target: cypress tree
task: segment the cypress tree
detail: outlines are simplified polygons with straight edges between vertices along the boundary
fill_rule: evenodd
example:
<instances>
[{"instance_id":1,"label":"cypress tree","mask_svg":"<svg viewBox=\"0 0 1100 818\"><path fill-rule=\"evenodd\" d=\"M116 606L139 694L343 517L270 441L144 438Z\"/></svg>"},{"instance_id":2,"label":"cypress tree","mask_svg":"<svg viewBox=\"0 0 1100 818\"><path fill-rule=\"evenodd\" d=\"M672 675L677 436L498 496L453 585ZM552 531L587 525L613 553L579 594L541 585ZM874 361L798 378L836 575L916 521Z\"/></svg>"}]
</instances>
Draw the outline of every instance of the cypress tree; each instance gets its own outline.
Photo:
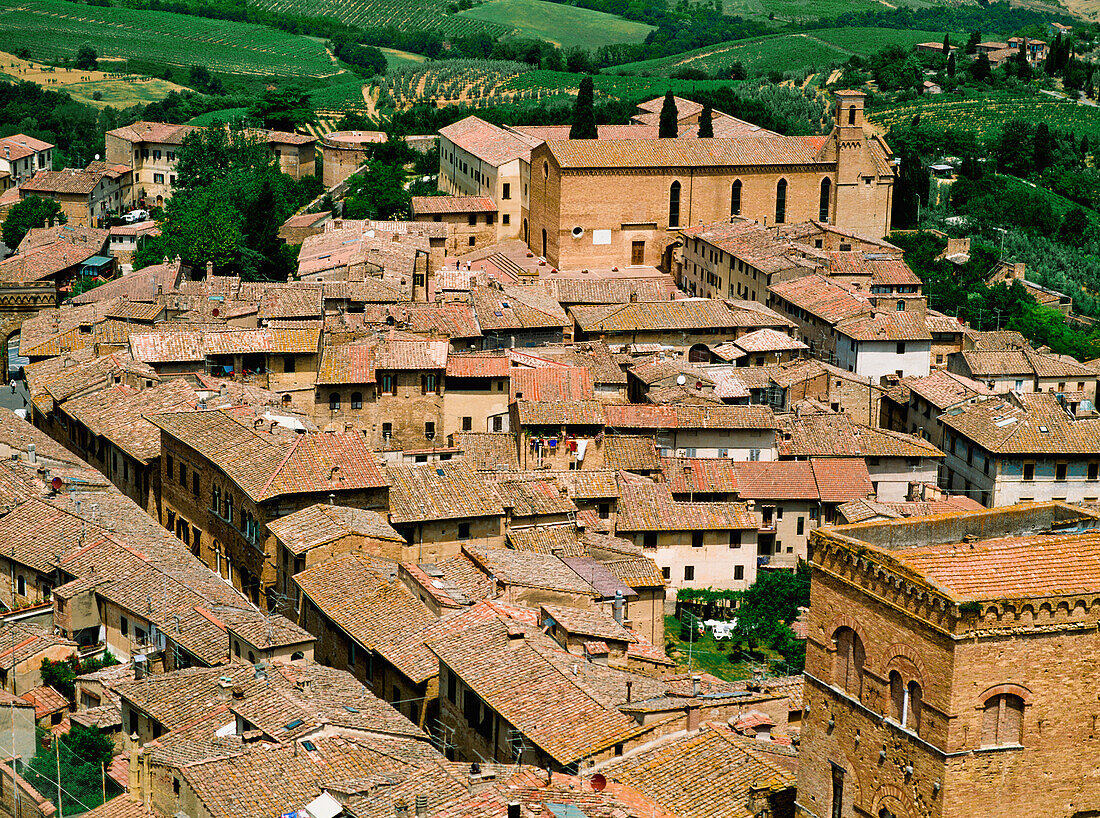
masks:
<instances>
[{"instance_id":1,"label":"cypress tree","mask_svg":"<svg viewBox=\"0 0 1100 818\"><path fill-rule=\"evenodd\" d=\"M698 130L698 138L711 138L714 136L712 118L712 109L709 104L705 104L700 115Z\"/></svg>"},{"instance_id":2,"label":"cypress tree","mask_svg":"<svg viewBox=\"0 0 1100 818\"><path fill-rule=\"evenodd\" d=\"M572 123L569 134L569 139L594 139L598 138L598 132L594 109L594 86L592 77L586 75L581 82L574 110Z\"/></svg>"},{"instance_id":3,"label":"cypress tree","mask_svg":"<svg viewBox=\"0 0 1100 818\"><path fill-rule=\"evenodd\" d=\"M666 94L660 114L659 123L659 138L676 138L678 135L678 113L672 93L670 88Z\"/></svg>"},{"instance_id":4,"label":"cypress tree","mask_svg":"<svg viewBox=\"0 0 1100 818\"><path fill-rule=\"evenodd\" d=\"M945 56L949 56L951 52L951 47L949 38L949 34L945 34L944 38L943 43L942 51Z\"/></svg>"},{"instance_id":5,"label":"cypress tree","mask_svg":"<svg viewBox=\"0 0 1100 818\"><path fill-rule=\"evenodd\" d=\"M946 69L947 76L953 78L956 72L956 61L955 56L952 52L948 57Z\"/></svg>"}]
</instances>

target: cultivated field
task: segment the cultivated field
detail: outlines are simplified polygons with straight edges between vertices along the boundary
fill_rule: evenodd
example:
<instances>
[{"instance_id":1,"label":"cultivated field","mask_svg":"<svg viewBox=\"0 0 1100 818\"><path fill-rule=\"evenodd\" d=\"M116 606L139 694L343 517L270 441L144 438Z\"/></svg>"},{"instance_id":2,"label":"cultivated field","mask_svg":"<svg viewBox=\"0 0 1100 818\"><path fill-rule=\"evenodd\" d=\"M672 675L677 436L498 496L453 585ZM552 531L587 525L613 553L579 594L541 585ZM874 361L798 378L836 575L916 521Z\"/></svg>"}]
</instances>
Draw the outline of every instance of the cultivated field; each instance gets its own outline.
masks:
<instances>
[{"instance_id":1,"label":"cultivated field","mask_svg":"<svg viewBox=\"0 0 1100 818\"><path fill-rule=\"evenodd\" d=\"M408 66L390 71L381 81L371 84L378 89L379 107L404 109L419 103L432 101L440 105L453 104L480 105L511 101L517 96L516 89L503 89L505 81L529 70L529 66L519 62L483 60L447 60L427 64L423 67Z\"/></svg>"},{"instance_id":2,"label":"cultivated field","mask_svg":"<svg viewBox=\"0 0 1100 818\"><path fill-rule=\"evenodd\" d=\"M325 77L339 72L320 41L261 26L160 12L84 5L63 0L0 0L0 37L8 48L27 48L33 59L53 61L74 57L81 44L90 43L101 56L140 59L181 66L201 65L218 72L255 75Z\"/></svg>"},{"instance_id":3,"label":"cultivated field","mask_svg":"<svg viewBox=\"0 0 1100 818\"><path fill-rule=\"evenodd\" d=\"M381 48L387 62L387 68L392 69L410 65L422 65L427 59L424 55L388 48Z\"/></svg>"},{"instance_id":4,"label":"cultivated field","mask_svg":"<svg viewBox=\"0 0 1100 818\"><path fill-rule=\"evenodd\" d=\"M1100 109L1071 102L1042 97L1020 95L1006 92L988 94L965 99L950 97L932 97L868 111L868 117L885 129L910 123L918 113L922 122L972 132L983 138L998 133L1006 121L1020 119L1033 123L1045 121L1049 126L1089 136L1090 140L1100 140Z\"/></svg>"},{"instance_id":5,"label":"cultivated field","mask_svg":"<svg viewBox=\"0 0 1100 818\"><path fill-rule=\"evenodd\" d=\"M187 90L182 86L161 79L129 75L112 74L102 71L84 71L37 64L0 51L0 75L15 80L32 82L52 90L63 90L82 102L95 106L122 108L162 100L169 92ZM97 92L101 99L94 99Z\"/></svg>"},{"instance_id":6,"label":"cultivated field","mask_svg":"<svg viewBox=\"0 0 1100 818\"><path fill-rule=\"evenodd\" d=\"M618 72L632 74L667 75L690 69L711 73L726 68L738 61L751 73L765 71L804 72L847 61L853 55L867 56L893 44L909 47L924 41L941 42L944 32L868 28L835 28L815 30L807 33L788 34L734 41L669 57L626 64L610 69Z\"/></svg>"},{"instance_id":7,"label":"cultivated field","mask_svg":"<svg viewBox=\"0 0 1100 818\"><path fill-rule=\"evenodd\" d=\"M466 11L460 12L460 16L504 26L514 31L520 36L545 40L564 48L580 47L594 49L607 44L643 41L651 30L651 26L592 10L543 0L491 0Z\"/></svg>"},{"instance_id":8,"label":"cultivated field","mask_svg":"<svg viewBox=\"0 0 1100 818\"><path fill-rule=\"evenodd\" d=\"M798 21L809 22L824 18L833 18L843 13L880 10L886 7L899 6L924 7L935 5L934 0L855 0L723 0L722 8L725 14L753 18L772 18L779 21Z\"/></svg>"},{"instance_id":9,"label":"cultivated field","mask_svg":"<svg viewBox=\"0 0 1100 818\"><path fill-rule=\"evenodd\" d=\"M484 32L498 36L507 33L507 27L447 12L451 0L257 0L257 6L281 12L305 16L329 16L360 27L392 27L402 30L437 30L456 35Z\"/></svg>"}]
</instances>

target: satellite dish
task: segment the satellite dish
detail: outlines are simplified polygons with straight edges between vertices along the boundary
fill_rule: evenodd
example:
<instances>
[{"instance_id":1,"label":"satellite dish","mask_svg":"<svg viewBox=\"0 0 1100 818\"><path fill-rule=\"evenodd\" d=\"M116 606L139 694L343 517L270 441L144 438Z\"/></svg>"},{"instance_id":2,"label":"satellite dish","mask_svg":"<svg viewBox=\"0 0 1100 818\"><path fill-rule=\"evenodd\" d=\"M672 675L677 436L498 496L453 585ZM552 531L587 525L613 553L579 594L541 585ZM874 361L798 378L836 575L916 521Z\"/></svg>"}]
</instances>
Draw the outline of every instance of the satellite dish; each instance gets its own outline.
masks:
<instances>
[{"instance_id":1,"label":"satellite dish","mask_svg":"<svg viewBox=\"0 0 1100 818\"><path fill-rule=\"evenodd\" d=\"M686 382L686 377L682 374L677 377L676 382L677 384L683 386Z\"/></svg>"},{"instance_id":2,"label":"satellite dish","mask_svg":"<svg viewBox=\"0 0 1100 818\"><path fill-rule=\"evenodd\" d=\"M60 477L55 476L51 481L51 486L55 492L56 491L60 490L63 484L63 482Z\"/></svg>"},{"instance_id":3,"label":"satellite dish","mask_svg":"<svg viewBox=\"0 0 1100 818\"><path fill-rule=\"evenodd\" d=\"M218 317L219 313L220 315L220 310L216 307L212 309L212 313L213 317Z\"/></svg>"},{"instance_id":4,"label":"satellite dish","mask_svg":"<svg viewBox=\"0 0 1100 818\"><path fill-rule=\"evenodd\" d=\"M595 773L590 780L590 782L593 790L597 792L601 792L606 788L607 782L605 776L599 773Z\"/></svg>"},{"instance_id":5,"label":"satellite dish","mask_svg":"<svg viewBox=\"0 0 1100 818\"><path fill-rule=\"evenodd\" d=\"M100 154L96 153L98 154L95 154L95 160L98 161L100 160Z\"/></svg>"}]
</instances>

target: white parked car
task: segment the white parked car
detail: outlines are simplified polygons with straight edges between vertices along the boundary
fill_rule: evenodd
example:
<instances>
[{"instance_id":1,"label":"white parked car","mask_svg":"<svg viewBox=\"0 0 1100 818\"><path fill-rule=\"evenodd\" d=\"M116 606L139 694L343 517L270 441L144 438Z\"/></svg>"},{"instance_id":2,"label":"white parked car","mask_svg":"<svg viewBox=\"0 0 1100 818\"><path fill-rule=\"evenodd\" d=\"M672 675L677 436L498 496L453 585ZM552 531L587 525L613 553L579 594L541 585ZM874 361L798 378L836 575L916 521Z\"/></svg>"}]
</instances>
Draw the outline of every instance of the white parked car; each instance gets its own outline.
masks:
<instances>
[{"instance_id":1,"label":"white parked car","mask_svg":"<svg viewBox=\"0 0 1100 818\"><path fill-rule=\"evenodd\" d=\"M149 211L141 209L135 209L123 215L122 220L127 223L133 223L147 220L150 216Z\"/></svg>"}]
</instances>

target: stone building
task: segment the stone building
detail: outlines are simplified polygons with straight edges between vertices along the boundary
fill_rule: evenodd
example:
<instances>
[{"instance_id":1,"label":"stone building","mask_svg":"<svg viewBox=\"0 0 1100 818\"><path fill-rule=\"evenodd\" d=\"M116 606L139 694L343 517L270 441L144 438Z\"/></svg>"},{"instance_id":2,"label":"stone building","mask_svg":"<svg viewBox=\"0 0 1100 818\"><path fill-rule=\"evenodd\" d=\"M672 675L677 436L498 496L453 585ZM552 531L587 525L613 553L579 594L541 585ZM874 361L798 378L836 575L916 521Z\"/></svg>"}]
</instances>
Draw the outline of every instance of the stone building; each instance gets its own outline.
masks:
<instances>
[{"instance_id":1,"label":"stone building","mask_svg":"<svg viewBox=\"0 0 1100 818\"><path fill-rule=\"evenodd\" d=\"M433 222L447 224L448 232L446 249L448 254L460 255L497 243L497 206L491 198L482 196L413 196L411 202L412 220L418 222ZM502 216L505 226L510 225L510 214L506 213Z\"/></svg>"},{"instance_id":2,"label":"stone building","mask_svg":"<svg viewBox=\"0 0 1100 818\"><path fill-rule=\"evenodd\" d=\"M325 188L331 188L344 181L359 169L367 157L367 145L385 142L388 136L382 131L342 131L329 133L324 136L322 142L323 170L323 180Z\"/></svg>"},{"instance_id":3,"label":"stone building","mask_svg":"<svg viewBox=\"0 0 1100 818\"><path fill-rule=\"evenodd\" d=\"M20 133L0 138L0 190L19 186L39 171L52 169L52 156L53 144Z\"/></svg>"},{"instance_id":4,"label":"stone building","mask_svg":"<svg viewBox=\"0 0 1100 818\"><path fill-rule=\"evenodd\" d=\"M884 140L864 132L862 92L842 91L838 93L837 125L829 136L787 137L765 132L714 139L548 140L530 150L530 215L522 236L532 250L558 268L652 265L671 271L679 227L723 220L738 214L773 224L820 219L877 239L889 232L894 168L892 156Z\"/></svg>"},{"instance_id":5,"label":"stone building","mask_svg":"<svg viewBox=\"0 0 1100 818\"><path fill-rule=\"evenodd\" d=\"M1083 818L1100 812L1100 792L1089 784L1097 764L1091 739L1097 712L1093 669L1100 576L1093 567L1100 548L1097 517L1065 504L1051 503L815 530L811 537L812 575L797 803L803 816L861 816L865 818L1012 818L1038 815Z\"/></svg>"}]
</instances>

